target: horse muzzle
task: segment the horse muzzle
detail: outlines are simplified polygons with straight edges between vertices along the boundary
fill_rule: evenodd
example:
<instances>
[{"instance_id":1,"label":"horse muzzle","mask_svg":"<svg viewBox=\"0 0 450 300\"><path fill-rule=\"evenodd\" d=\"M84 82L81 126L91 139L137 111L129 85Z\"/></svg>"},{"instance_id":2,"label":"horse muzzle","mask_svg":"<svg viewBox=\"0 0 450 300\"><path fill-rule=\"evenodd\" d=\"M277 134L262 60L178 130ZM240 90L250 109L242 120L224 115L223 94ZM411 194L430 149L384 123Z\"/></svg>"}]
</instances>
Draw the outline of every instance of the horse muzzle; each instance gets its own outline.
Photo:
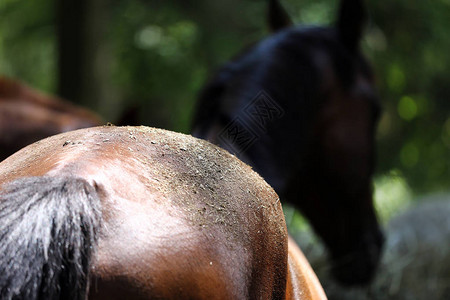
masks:
<instances>
[{"instance_id":1,"label":"horse muzzle","mask_svg":"<svg viewBox=\"0 0 450 300\"><path fill-rule=\"evenodd\" d=\"M333 267L332 268L332 273L339 283L345 286L358 285L364 285L369 284L375 274L382 252L384 241L384 237L381 231L377 228L369 232L366 232L359 243L352 249L347 249L344 255L336 254L332 254Z\"/></svg>"}]
</instances>

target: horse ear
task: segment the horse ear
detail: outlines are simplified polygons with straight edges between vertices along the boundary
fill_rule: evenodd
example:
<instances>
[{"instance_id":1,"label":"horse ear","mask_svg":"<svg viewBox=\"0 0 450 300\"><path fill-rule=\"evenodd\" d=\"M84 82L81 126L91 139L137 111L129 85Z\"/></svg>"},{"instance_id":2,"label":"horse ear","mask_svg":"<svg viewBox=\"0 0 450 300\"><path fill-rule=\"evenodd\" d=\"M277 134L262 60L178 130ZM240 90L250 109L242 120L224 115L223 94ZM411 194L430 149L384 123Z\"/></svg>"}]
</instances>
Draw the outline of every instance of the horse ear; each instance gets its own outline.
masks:
<instances>
[{"instance_id":1,"label":"horse ear","mask_svg":"<svg viewBox=\"0 0 450 300\"><path fill-rule=\"evenodd\" d=\"M356 51L358 49L360 40L362 36L363 31L367 16L364 4L364 0L342 0L341 2L339 14L337 24L337 28L340 39L347 48L352 51Z\"/></svg>"},{"instance_id":2,"label":"horse ear","mask_svg":"<svg viewBox=\"0 0 450 300\"><path fill-rule=\"evenodd\" d=\"M269 0L268 15L268 21L271 31L275 32L284 28L292 26L293 23L289 16L280 3L279 0Z\"/></svg>"}]
</instances>

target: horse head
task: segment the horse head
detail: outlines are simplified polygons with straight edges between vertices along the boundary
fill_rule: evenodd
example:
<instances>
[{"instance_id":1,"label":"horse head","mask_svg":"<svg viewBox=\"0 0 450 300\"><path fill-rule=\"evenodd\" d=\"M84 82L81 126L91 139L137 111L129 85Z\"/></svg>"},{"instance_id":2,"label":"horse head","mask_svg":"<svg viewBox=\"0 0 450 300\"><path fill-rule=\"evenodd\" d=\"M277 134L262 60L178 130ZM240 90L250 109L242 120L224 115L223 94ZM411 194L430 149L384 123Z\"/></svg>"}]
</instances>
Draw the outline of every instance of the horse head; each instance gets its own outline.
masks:
<instances>
[{"instance_id":1,"label":"horse head","mask_svg":"<svg viewBox=\"0 0 450 300\"><path fill-rule=\"evenodd\" d=\"M380 108L371 68L359 49L359 45L365 21L365 11L361 1L345 1L341 2L340 13L334 27L290 26L291 22L277 1L270 1L269 23L275 33L240 55L222 69L203 91L194 121L194 134L210 140L235 153L255 168L275 189L283 201L292 203L302 211L330 250L334 274L343 284L359 284L368 282L373 274L379 259L382 243L382 237L372 202L372 187L371 178L374 168L374 136Z\"/></svg>"}]
</instances>

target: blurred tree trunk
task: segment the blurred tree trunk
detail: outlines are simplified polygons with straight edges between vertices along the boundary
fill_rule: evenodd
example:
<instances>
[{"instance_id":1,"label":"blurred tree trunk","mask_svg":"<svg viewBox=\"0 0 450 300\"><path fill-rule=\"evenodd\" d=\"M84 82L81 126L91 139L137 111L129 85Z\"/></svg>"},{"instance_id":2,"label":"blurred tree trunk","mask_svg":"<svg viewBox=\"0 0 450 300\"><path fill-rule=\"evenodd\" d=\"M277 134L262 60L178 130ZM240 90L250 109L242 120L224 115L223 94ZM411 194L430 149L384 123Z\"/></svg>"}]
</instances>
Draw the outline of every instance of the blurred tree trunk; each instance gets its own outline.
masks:
<instances>
[{"instance_id":1,"label":"blurred tree trunk","mask_svg":"<svg viewBox=\"0 0 450 300\"><path fill-rule=\"evenodd\" d=\"M56 0L58 21L58 40L59 60L58 69L59 75L58 91L60 96L97 111L107 119L111 119L118 114L118 98L111 87L110 81L111 67L113 59L110 49L108 34L110 16L111 0Z\"/></svg>"}]
</instances>

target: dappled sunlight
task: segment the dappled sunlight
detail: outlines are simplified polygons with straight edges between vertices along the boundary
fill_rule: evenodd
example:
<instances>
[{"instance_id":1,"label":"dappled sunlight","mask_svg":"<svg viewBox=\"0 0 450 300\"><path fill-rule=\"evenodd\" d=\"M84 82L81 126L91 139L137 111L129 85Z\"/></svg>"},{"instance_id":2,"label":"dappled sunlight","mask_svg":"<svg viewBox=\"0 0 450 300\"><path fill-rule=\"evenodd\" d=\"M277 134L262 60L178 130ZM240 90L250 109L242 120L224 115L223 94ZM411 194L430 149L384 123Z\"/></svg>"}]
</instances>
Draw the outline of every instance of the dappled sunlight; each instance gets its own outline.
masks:
<instances>
[{"instance_id":1,"label":"dappled sunlight","mask_svg":"<svg viewBox=\"0 0 450 300\"><path fill-rule=\"evenodd\" d=\"M182 58L187 47L191 46L195 42L197 31L197 27L193 22L187 21L179 21L165 28L157 25L149 25L144 27L137 32L135 36L135 43L138 48L145 50L155 50L158 54L169 62L176 63L178 59Z\"/></svg>"},{"instance_id":2,"label":"dappled sunlight","mask_svg":"<svg viewBox=\"0 0 450 300\"><path fill-rule=\"evenodd\" d=\"M404 96L400 98L398 105L398 113L401 118L407 121L409 121L413 119L417 116L418 110L417 104L413 98L409 96Z\"/></svg>"},{"instance_id":3,"label":"dappled sunlight","mask_svg":"<svg viewBox=\"0 0 450 300\"><path fill-rule=\"evenodd\" d=\"M101 99L89 106L98 112L119 111L135 107L139 113L134 123L160 127L189 133L193 109L201 88L220 65L268 33L265 17L266 3L258 1L202 1L194 7L181 1L167 2L117 1L109 8L108 34L97 40L111 45L97 45L110 48L110 57L96 66L98 74L105 74L107 86L102 88L118 99ZM449 49L448 26L448 0L430 3L417 1L379 2L372 0L367 2L369 23L364 34L363 52L374 67L383 112L378 131L377 171L383 174L394 168L402 171L405 179L415 192L442 190L448 183L450 176L450 163L447 156L450 146L450 121L448 117L448 72L450 65L449 57L443 49ZM0 2L0 68L2 74L26 82L33 87L49 93L57 93L58 80L58 35L55 2L47 0L22 1L6 0ZM297 24L330 24L334 22L338 1L324 0L283 0L282 3ZM112 116L102 116L114 123ZM111 109L105 109L105 103L110 103Z\"/></svg>"},{"instance_id":4,"label":"dappled sunlight","mask_svg":"<svg viewBox=\"0 0 450 300\"><path fill-rule=\"evenodd\" d=\"M376 178L374 182L374 204L380 220L385 225L391 217L406 209L411 202L413 194L405 179L398 170L394 170L387 174Z\"/></svg>"},{"instance_id":5,"label":"dappled sunlight","mask_svg":"<svg viewBox=\"0 0 450 300\"><path fill-rule=\"evenodd\" d=\"M310 230L311 228L306 218L297 210L292 206L289 204L283 203L283 209L285 216L286 222L289 229L289 230L293 232Z\"/></svg>"},{"instance_id":6,"label":"dappled sunlight","mask_svg":"<svg viewBox=\"0 0 450 300\"><path fill-rule=\"evenodd\" d=\"M328 3L322 2L315 2L301 9L300 14L300 22L308 24L314 24L321 25L330 23L330 19L334 19L330 16L334 16L334 10Z\"/></svg>"},{"instance_id":7,"label":"dappled sunlight","mask_svg":"<svg viewBox=\"0 0 450 300\"><path fill-rule=\"evenodd\" d=\"M77 66L93 65L77 73L70 67L65 67L74 78L92 78L86 88L79 84L75 90L83 90L84 95L94 95L88 101L59 94L79 105L88 105L107 121L117 125L122 116L131 116L129 124L153 126L186 133L191 132L192 120L200 93L221 65L271 33L267 23L267 1L213 0L182 1L146 1L126 0L86 2L84 17L65 18L81 30L83 37L61 33L57 5L65 1L43 0L24 1L14 0L0 0L0 75L17 79L40 91L57 95L60 89L62 61L76 62ZM414 275L431 289L450 285L449 277L439 278L424 264L429 264L441 273L440 264L450 261L449 229L434 220L445 220L442 211L450 212L449 205L420 206L428 201L423 195L438 195L449 202L450 154L450 55L446 54L450 48L449 19L450 0L426 1L411 0L388 1L366 0L368 22L362 37L361 50L374 70L374 84L377 89L381 112L376 130L373 187L373 202L386 239L381 271L371 287L347 290L346 297L340 297L339 286L328 283L330 266L325 247L301 212L283 201L283 209L289 232L297 241L332 295L340 299L428 299L417 297L412 293L423 286L412 283ZM330 25L336 23L336 13L340 0L280 0L297 25ZM73 41L82 46L64 59L60 59L59 41ZM305 120L297 116L286 131L286 141L292 141L301 130L296 126ZM299 86L310 79L279 75L272 80L291 81ZM302 154L292 152L286 161L295 163ZM102 20L103 29L83 19ZM84 52L84 57L79 62L72 54ZM403 298L395 298L404 288L408 294ZM239 77L229 85L243 85ZM298 100L292 91L288 94L294 101ZM411 285L402 285L406 278L411 280ZM291 115L300 116L303 110ZM220 84L214 93L220 93ZM235 97L232 92L225 97ZM27 126L33 122L27 118ZM437 234L428 235L427 230Z\"/></svg>"},{"instance_id":8,"label":"dappled sunlight","mask_svg":"<svg viewBox=\"0 0 450 300\"><path fill-rule=\"evenodd\" d=\"M363 38L363 40L369 49L375 51L385 51L388 45L388 42L385 35L380 29L380 28L373 25L369 28L365 38Z\"/></svg>"},{"instance_id":9,"label":"dappled sunlight","mask_svg":"<svg viewBox=\"0 0 450 300\"><path fill-rule=\"evenodd\" d=\"M392 63L391 65L387 67L386 81L390 89L395 92L400 92L404 89L406 82L406 77L402 67L397 63Z\"/></svg>"},{"instance_id":10,"label":"dappled sunlight","mask_svg":"<svg viewBox=\"0 0 450 300\"><path fill-rule=\"evenodd\" d=\"M404 167L411 168L415 166L418 162L420 157L420 153L418 148L414 142L409 142L404 145L401 150L400 155L400 160Z\"/></svg>"}]
</instances>

